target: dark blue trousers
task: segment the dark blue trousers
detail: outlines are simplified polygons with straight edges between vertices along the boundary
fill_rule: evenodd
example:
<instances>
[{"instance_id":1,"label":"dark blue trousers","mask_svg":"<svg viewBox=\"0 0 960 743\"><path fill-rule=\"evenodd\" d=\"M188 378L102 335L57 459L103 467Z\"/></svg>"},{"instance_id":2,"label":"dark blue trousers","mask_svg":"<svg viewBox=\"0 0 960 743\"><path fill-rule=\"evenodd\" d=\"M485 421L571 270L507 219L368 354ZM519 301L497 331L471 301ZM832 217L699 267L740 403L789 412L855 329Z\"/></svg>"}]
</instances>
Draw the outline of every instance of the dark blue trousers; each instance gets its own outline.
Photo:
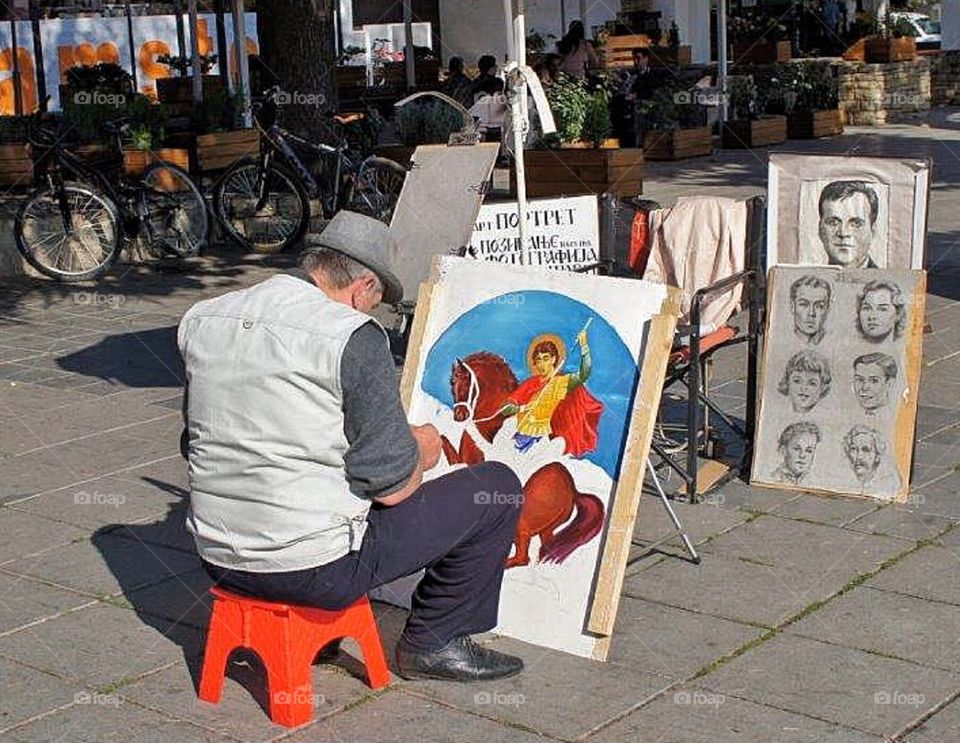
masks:
<instances>
[{"instance_id":1,"label":"dark blue trousers","mask_svg":"<svg viewBox=\"0 0 960 743\"><path fill-rule=\"evenodd\" d=\"M274 573L254 573L221 568L205 562L204 566L218 585L235 592L268 600L332 609L344 608L373 588L424 569L425 573L416 589L403 637L406 644L425 650L439 649L455 637L483 632L495 627L505 561L511 548L522 501L522 486L512 471L501 463L488 462L447 474L424 484L408 499L390 508L375 504L368 514L368 526L359 551L352 552L331 563L311 569Z\"/></svg>"}]
</instances>

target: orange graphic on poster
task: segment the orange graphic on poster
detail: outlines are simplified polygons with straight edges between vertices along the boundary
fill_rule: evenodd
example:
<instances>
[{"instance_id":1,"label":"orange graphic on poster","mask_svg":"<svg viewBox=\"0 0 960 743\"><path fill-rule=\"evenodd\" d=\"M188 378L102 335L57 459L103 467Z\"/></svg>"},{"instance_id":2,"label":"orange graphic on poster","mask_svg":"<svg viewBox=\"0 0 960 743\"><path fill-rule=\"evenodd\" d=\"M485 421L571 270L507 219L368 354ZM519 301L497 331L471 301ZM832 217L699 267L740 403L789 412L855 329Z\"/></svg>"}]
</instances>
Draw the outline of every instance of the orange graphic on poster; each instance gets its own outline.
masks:
<instances>
[{"instance_id":1,"label":"orange graphic on poster","mask_svg":"<svg viewBox=\"0 0 960 743\"><path fill-rule=\"evenodd\" d=\"M35 66L33 56L25 49L18 47L17 52L17 59L20 76L20 83L23 109L23 113L32 113L37 109L38 103ZM14 79L12 75L0 80L0 115L15 115L16 111L15 104L16 99ZM0 73L14 71L12 47L0 50Z\"/></svg>"},{"instance_id":2,"label":"orange graphic on poster","mask_svg":"<svg viewBox=\"0 0 960 743\"><path fill-rule=\"evenodd\" d=\"M66 70L75 65L92 66L98 63L106 63L119 64L120 58L118 47L112 42L103 42L96 46L89 42L84 42L75 46L63 45L57 47L59 83L64 83Z\"/></svg>"}]
</instances>

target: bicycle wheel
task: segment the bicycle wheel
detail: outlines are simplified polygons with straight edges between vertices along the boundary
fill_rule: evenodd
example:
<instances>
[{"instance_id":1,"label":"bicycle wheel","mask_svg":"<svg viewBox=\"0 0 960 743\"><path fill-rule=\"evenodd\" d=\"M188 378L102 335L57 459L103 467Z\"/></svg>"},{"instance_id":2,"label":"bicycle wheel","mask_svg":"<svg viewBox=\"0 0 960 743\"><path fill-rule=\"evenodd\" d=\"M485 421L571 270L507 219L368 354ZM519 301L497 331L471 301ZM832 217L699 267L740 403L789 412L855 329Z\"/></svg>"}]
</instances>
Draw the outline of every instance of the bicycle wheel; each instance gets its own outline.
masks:
<instances>
[{"instance_id":1,"label":"bicycle wheel","mask_svg":"<svg viewBox=\"0 0 960 743\"><path fill-rule=\"evenodd\" d=\"M144 198L146 227L151 246L181 257L197 255L207 243L209 235L209 219L204 198L200 190L185 171L174 165L163 163L154 163L147 168L141 180Z\"/></svg>"},{"instance_id":2,"label":"bicycle wheel","mask_svg":"<svg viewBox=\"0 0 960 743\"><path fill-rule=\"evenodd\" d=\"M18 249L28 264L46 276L62 281L79 281L94 278L106 272L116 260L121 250L122 240L119 216L115 204L101 193L82 183L67 182L62 185L67 216L65 220L58 192L45 187L37 190L23 205L17 215L15 225L15 238Z\"/></svg>"},{"instance_id":3,"label":"bicycle wheel","mask_svg":"<svg viewBox=\"0 0 960 743\"><path fill-rule=\"evenodd\" d=\"M258 189L261 171L260 163L252 159L246 159L237 162L228 170L217 185L214 197L214 211L229 236L242 247L261 253L275 253L285 250L298 241L306 232L310 215L308 196L298 177L280 163L272 163L267 174L266 194L261 205Z\"/></svg>"},{"instance_id":4,"label":"bicycle wheel","mask_svg":"<svg viewBox=\"0 0 960 743\"><path fill-rule=\"evenodd\" d=\"M386 158L371 156L360 164L346 208L371 216L389 224L406 175L406 169L398 163Z\"/></svg>"}]
</instances>

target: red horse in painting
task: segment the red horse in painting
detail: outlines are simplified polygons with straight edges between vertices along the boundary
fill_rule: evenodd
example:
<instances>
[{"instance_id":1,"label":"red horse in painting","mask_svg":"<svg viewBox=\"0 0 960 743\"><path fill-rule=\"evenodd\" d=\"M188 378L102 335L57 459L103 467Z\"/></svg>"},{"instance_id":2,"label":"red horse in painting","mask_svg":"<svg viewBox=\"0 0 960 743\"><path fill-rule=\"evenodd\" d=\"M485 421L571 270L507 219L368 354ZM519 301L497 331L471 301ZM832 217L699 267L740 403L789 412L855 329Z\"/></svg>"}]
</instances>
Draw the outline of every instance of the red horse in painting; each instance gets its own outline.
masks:
<instances>
[{"instance_id":1,"label":"red horse in painting","mask_svg":"<svg viewBox=\"0 0 960 743\"><path fill-rule=\"evenodd\" d=\"M506 562L506 568L530 564L529 547L532 536L537 535L540 539L539 562L560 564L576 549L592 540L603 529L604 505L595 495L578 492L570 472L561 463L553 462L535 471L524 485L524 499L514 542L516 551ZM518 381L505 360L496 354L482 351L457 360L453 366L450 380L454 401L454 418L458 423L473 419L478 433L491 444L508 416L499 412L507 398L518 386ZM484 455L471 436L464 431L458 449L444 436L441 441L444 453L450 464L474 464L484 461ZM575 509L576 514L571 522L557 533L554 532L571 517Z\"/></svg>"}]
</instances>

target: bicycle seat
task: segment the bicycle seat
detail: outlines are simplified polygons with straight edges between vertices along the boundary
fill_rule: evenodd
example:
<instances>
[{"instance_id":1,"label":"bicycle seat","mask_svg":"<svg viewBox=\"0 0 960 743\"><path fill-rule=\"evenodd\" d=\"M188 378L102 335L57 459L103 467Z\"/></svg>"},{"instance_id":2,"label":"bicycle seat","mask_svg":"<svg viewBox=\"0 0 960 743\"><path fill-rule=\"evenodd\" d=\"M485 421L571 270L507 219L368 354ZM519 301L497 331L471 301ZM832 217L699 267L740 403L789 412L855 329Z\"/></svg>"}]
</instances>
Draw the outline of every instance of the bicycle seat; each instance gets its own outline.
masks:
<instances>
[{"instance_id":1,"label":"bicycle seat","mask_svg":"<svg viewBox=\"0 0 960 743\"><path fill-rule=\"evenodd\" d=\"M353 123L363 120L365 117L365 113L353 112L355 113L341 114L336 114L332 117L334 121L342 125Z\"/></svg>"}]
</instances>

